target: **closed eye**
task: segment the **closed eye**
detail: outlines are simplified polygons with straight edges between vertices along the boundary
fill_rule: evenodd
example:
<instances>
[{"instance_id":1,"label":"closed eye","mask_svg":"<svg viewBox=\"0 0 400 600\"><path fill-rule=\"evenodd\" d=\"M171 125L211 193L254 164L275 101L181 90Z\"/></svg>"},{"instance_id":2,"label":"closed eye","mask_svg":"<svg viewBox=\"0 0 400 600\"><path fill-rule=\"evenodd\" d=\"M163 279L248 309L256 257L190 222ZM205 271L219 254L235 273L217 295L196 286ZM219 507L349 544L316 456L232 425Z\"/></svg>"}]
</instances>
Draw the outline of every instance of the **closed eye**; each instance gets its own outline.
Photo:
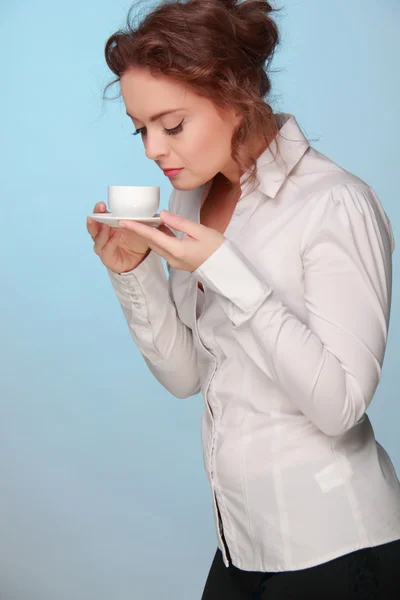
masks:
<instances>
[{"instance_id":1,"label":"closed eye","mask_svg":"<svg viewBox=\"0 0 400 600\"><path fill-rule=\"evenodd\" d=\"M172 129L164 129L164 133L167 135L175 135L179 133L183 130L183 125L184 119L183 119L180 124L176 127ZM146 133L146 128L145 127L138 129L132 133L132 135L136 135L140 134L145 135Z\"/></svg>"}]
</instances>

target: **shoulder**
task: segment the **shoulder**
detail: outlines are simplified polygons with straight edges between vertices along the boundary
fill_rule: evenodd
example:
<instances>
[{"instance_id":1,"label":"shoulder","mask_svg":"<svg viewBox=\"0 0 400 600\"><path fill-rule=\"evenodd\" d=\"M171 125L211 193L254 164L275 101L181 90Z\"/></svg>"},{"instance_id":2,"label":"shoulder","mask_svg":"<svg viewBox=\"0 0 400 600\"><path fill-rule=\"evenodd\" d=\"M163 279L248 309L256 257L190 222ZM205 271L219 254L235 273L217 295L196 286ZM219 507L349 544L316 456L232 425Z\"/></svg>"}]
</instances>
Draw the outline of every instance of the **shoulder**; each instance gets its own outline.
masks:
<instances>
[{"instance_id":1,"label":"shoulder","mask_svg":"<svg viewBox=\"0 0 400 600\"><path fill-rule=\"evenodd\" d=\"M391 223L378 196L372 187L357 177L349 174L322 186L310 203L306 226L302 233L302 237L300 246L303 251L307 247L309 241L317 236L322 239L337 238L344 240L364 237L369 240L380 239L390 254L394 251L395 243Z\"/></svg>"},{"instance_id":2,"label":"shoulder","mask_svg":"<svg viewBox=\"0 0 400 600\"><path fill-rule=\"evenodd\" d=\"M314 220L322 217L330 205L335 206L339 209L341 205L347 207L349 211L354 210L360 215L372 212L377 220L388 220L380 199L374 189L365 181L353 173L336 164L332 159L310 146L304 155L288 178L290 182L282 192L290 193L295 191L298 199L310 213L310 219Z\"/></svg>"},{"instance_id":3,"label":"shoulder","mask_svg":"<svg viewBox=\"0 0 400 600\"><path fill-rule=\"evenodd\" d=\"M310 146L302 158L288 177L306 197L310 198L324 195L334 188L340 189L341 187L346 186L366 190L371 189L369 184L353 173L344 168L327 156Z\"/></svg>"},{"instance_id":4,"label":"shoulder","mask_svg":"<svg viewBox=\"0 0 400 600\"><path fill-rule=\"evenodd\" d=\"M347 231L350 236L355 229L360 230L367 228L373 235L374 231L381 239L389 240L391 250L394 251L394 237L390 221L376 192L368 183L353 173L347 170L322 153L310 146L307 150L288 177L281 191L280 203L285 204L285 196L289 205L298 204L304 212L305 227L302 233L302 248L310 235L327 228L333 235L334 231L343 234Z\"/></svg>"}]
</instances>

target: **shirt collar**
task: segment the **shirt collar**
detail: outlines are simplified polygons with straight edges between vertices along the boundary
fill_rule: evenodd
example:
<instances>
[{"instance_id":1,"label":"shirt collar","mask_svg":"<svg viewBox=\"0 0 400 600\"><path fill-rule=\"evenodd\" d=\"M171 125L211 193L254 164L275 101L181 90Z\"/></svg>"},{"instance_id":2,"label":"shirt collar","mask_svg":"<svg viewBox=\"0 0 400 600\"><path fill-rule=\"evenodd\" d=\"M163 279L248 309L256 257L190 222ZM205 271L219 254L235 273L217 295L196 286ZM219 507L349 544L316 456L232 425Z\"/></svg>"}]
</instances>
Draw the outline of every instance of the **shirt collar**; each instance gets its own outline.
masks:
<instances>
[{"instance_id":1,"label":"shirt collar","mask_svg":"<svg viewBox=\"0 0 400 600\"><path fill-rule=\"evenodd\" d=\"M257 175L260 182L257 189L269 197L274 198L294 167L296 166L310 145L301 130L294 116L288 113L279 113L275 115L280 127L280 131L267 149L260 155L256 161L257 167ZM275 159L273 154L276 154L278 136L279 138L278 143L280 152L280 156ZM240 183L246 177L246 173L241 176Z\"/></svg>"}]
</instances>

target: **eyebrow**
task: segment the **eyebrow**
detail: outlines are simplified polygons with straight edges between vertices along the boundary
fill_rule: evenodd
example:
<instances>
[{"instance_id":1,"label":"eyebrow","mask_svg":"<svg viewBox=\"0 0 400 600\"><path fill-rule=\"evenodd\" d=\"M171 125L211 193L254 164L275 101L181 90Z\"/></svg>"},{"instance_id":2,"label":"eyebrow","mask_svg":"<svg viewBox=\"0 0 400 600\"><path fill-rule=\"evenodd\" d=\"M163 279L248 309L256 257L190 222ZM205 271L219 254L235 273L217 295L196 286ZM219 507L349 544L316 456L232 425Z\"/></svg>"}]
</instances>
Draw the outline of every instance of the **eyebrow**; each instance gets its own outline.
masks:
<instances>
[{"instance_id":1,"label":"eyebrow","mask_svg":"<svg viewBox=\"0 0 400 600\"><path fill-rule=\"evenodd\" d=\"M167 115L173 113L184 110L186 110L186 108L182 107L183 108L173 109L169 110L158 113L150 117L150 122L154 122ZM130 115L128 111L126 111L126 113L131 119L136 120L140 120L135 118L134 116Z\"/></svg>"}]
</instances>

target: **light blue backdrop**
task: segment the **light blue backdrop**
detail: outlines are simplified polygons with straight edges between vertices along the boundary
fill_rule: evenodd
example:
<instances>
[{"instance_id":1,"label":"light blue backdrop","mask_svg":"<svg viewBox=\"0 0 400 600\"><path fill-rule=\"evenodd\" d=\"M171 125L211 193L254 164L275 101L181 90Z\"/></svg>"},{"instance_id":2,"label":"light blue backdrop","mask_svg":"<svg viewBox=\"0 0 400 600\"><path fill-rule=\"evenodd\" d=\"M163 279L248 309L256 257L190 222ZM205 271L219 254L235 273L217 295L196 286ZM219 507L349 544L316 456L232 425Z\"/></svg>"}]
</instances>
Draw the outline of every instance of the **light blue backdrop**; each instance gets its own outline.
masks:
<instances>
[{"instance_id":1,"label":"light blue backdrop","mask_svg":"<svg viewBox=\"0 0 400 600\"><path fill-rule=\"evenodd\" d=\"M119 100L102 108L101 91L111 76L102 57L105 40L123 23L130 4L127 0L70 0L64 3L41 0L2 1L0 9L1 79L1 245L0 500L0 598L8 600L198 600L216 547L210 496L203 469L199 430L202 402L200 396L184 401L173 398L154 380L133 343L105 271L94 251L84 223L95 202L106 200L107 184L161 185L162 207L167 206L171 185L158 168L145 158L140 138L131 136L132 126ZM309 137L318 139L314 146L371 184L379 195L400 241L399 176L399 44L400 8L398 0L287 0L280 18L283 42L275 60L275 109L293 112ZM400 326L399 250L394 255L393 313L382 380L369 413L378 436L400 472L398 344Z\"/></svg>"}]
</instances>

